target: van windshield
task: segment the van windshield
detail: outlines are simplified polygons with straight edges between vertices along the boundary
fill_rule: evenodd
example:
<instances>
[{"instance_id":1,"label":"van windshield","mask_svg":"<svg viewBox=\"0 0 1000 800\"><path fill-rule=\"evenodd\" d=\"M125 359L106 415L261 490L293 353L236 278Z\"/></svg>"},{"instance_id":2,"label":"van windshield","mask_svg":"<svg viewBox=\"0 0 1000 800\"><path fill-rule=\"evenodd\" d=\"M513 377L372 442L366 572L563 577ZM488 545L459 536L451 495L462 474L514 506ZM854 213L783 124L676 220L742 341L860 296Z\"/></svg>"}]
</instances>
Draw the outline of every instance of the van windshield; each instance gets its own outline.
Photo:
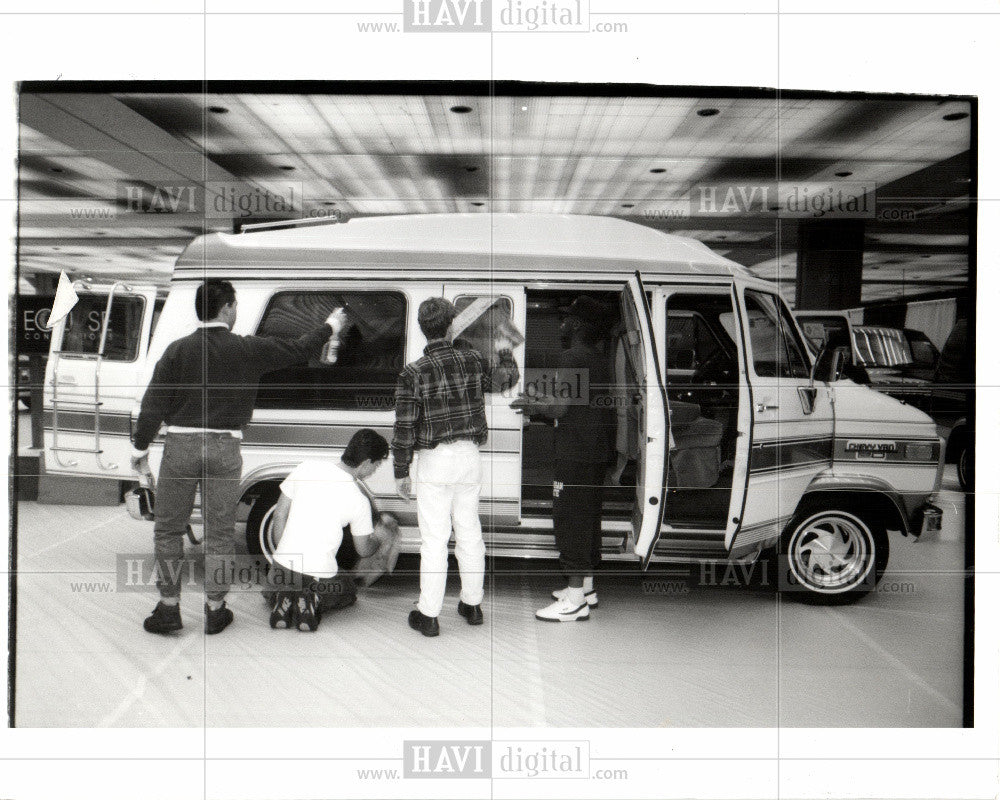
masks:
<instances>
[{"instance_id":1,"label":"van windshield","mask_svg":"<svg viewBox=\"0 0 1000 800\"><path fill-rule=\"evenodd\" d=\"M894 367L912 363L914 359L909 344L902 331L898 329L868 326L858 326L853 331L855 347L865 367Z\"/></svg>"}]
</instances>

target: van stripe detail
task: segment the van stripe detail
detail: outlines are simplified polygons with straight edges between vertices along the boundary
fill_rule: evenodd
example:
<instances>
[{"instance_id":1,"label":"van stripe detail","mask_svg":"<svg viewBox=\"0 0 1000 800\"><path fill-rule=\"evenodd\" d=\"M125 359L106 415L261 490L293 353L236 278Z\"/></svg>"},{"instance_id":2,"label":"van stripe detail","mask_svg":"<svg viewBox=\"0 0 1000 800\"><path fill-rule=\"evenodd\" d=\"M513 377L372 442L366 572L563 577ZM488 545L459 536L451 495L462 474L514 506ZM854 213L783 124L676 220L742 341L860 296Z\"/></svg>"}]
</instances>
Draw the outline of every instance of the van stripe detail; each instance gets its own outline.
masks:
<instances>
[{"instance_id":1,"label":"van stripe detail","mask_svg":"<svg viewBox=\"0 0 1000 800\"><path fill-rule=\"evenodd\" d=\"M365 424L361 423L342 424L251 422L244 430L243 445L253 447L284 447L345 448L354 432ZM520 431L499 428L490 430L483 452L502 454L516 454L520 452ZM94 433L94 414L86 412L60 412L59 427L60 432L73 433ZM102 413L100 419L102 435L120 435L129 436L131 432L130 415ZM370 425L374 429L390 441L392 436L392 426ZM52 412L46 410L42 424L47 430L52 430Z\"/></svg>"},{"instance_id":2,"label":"van stripe detail","mask_svg":"<svg viewBox=\"0 0 1000 800\"><path fill-rule=\"evenodd\" d=\"M95 426L95 415L91 412L83 412L59 411L59 432L79 432L93 434ZM131 432L130 414L124 413L102 412L100 414L100 429L101 435L122 435L129 436ZM53 426L53 412L46 409L43 413L43 429L52 430Z\"/></svg>"},{"instance_id":3,"label":"van stripe detail","mask_svg":"<svg viewBox=\"0 0 1000 800\"><path fill-rule=\"evenodd\" d=\"M941 444L938 440L924 437L886 437L857 435L832 439L828 436L787 438L753 442L750 457L750 474L756 475L820 465L827 463L890 463L900 465L937 466ZM893 442L899 445L894 452L879 453L876 457L867 453L848 450L848 441L855 442L859 440ZM927 459L915 459L906 455L906 445L931 445L931 457Z\"/></svg>"},{"instance_id":4,"label":"van stripe detail","mask_svg":"<svg viewBox=\"0 0 1000 800\"><path fill-rule=\"evenodd\" d=\"M829 463L832 459L833 448L831 436L815 437L776 440L752 443L750 454L750 471L753 475L815 464Z\"/></svg>"}]
</instances>

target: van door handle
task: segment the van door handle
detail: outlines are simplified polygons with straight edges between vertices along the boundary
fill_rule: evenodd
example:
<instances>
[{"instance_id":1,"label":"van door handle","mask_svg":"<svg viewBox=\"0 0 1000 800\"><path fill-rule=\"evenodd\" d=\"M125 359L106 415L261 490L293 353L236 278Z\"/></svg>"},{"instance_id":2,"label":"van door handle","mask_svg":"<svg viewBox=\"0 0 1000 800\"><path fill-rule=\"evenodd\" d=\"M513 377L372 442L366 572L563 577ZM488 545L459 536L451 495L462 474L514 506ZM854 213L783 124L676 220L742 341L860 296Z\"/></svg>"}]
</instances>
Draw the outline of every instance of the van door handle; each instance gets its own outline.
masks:
<instances>
[{"instance_id":1,"label":"van door handle","mask_svg":"<svg viewBox=\"0 0 1000 800\"><path fill-rule=\"evenodd\" d=\"M769 411L778 410L779 406L774 404L758 403L757 402L756 407L757 412L762 412Z\"/></svg>"}]
</instances>

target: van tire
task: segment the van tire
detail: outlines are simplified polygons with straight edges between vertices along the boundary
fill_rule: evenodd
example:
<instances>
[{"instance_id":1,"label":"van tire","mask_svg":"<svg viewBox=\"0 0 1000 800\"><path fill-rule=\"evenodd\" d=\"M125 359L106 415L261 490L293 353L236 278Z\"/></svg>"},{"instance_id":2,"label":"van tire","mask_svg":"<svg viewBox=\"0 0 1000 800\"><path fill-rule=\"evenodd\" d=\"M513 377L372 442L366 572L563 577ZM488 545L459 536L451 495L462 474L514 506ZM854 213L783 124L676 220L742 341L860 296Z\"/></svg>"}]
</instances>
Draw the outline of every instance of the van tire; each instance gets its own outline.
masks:
<instances>
[{"instance_id":1,"label":"van tire","mask_svg":"<svg viewBox=\"0 0 1000 800\"><path fill-rule=\"evenodd\" d=\"M967 492L971 491L974 484L974 455L971 443L967 441L963 441L959 448L956 461L957 465L957 474L960 485L963 491Z\"/></svg>"},{"instance_id":2,"label":"van tire","mask_svg":"<svg viewBox=\"0 0 1000 800\"><path fill-rule=\"evenodd\" d=\"M270 562L272 553L272 549L269 543L269 538L266 534L268 524L270 520L270 515L280 496L280 487L276 484L267 484L261 489L248 514L245 532L247 552L252 555L264 555ZM262 537L262 529L266 535Z\"/></svg>"},{"instance_id":3,"label":"van tire","mask_svg":"<svg viewBox=\"0 0 1000 800\"><path fill-rule=\"evenodd\" d=\"M798 511L782 536L779 553L779 588L787 597L809 604L842 605L855 602L873 590L881 578L888 563L889 545L885 522L878 514L862 511L845 511L842 506L810 504Z\"/></svg>"}]
</instances>

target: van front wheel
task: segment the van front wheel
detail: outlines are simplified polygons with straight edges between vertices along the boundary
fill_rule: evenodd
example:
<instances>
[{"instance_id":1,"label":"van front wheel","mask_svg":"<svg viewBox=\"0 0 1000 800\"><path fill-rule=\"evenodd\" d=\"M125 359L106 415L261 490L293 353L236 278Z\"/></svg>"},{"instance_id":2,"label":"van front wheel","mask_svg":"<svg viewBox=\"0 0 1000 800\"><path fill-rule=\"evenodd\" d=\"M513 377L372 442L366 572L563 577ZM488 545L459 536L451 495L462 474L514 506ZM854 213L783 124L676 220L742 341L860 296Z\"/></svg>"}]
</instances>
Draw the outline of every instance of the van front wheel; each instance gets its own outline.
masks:
<instances>
[{"instance_id":1,"label":"van front wheel","mask_svg":"<svg viewBox=\"0 0 1000 800\"><path fill-rule=\"evenodd\" d=\"M889 549L887 533L883 522L873 515L847 512L837 508L813 508L799 512L789 525L782 538L781 565L782 589L796 599L809 603L838 605L854 602L872 590L880 579L888 563Z\"/></svg>"},{"instance_id":2,"label":"van front wheel","mask_svg":"<svg viewBox=\"0 0 1000 800\"><path fill-rule=\"evenodd\" d=\"M247 552L252 555L264 555L270 562L276 545L271 532L271 520L274 508L280 495L280 489L276 486L269 486L263 489L253 504L248 515L246 525L246 542Z\"/></svg>"}]
</instances>

